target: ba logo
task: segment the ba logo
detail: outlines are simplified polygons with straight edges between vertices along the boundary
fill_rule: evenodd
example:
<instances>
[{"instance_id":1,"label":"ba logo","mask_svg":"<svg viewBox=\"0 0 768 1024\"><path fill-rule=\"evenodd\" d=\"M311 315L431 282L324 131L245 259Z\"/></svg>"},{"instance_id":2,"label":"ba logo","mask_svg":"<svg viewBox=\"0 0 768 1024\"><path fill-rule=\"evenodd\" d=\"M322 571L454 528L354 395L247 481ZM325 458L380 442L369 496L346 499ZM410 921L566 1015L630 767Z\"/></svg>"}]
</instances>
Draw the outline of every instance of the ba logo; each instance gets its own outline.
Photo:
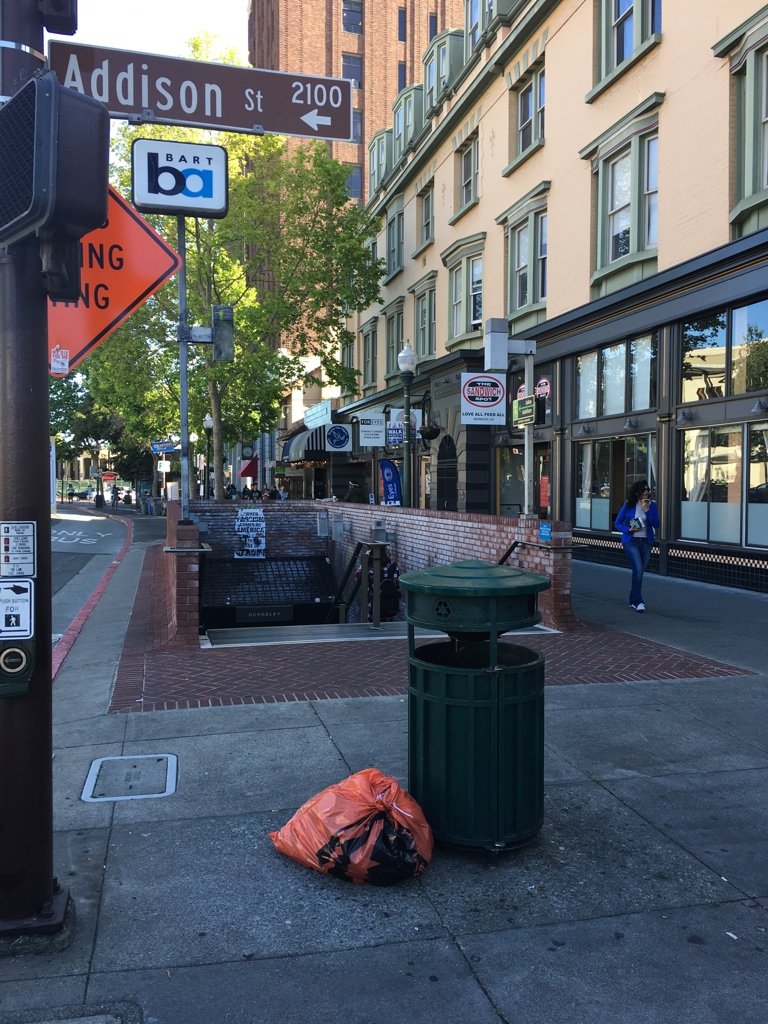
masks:
<instances>
[{"instance_id":1,"label":"ba logo","mask_svg":"<svg viewBox=\"0 0 768 1024\"><path fill-rule=\"evenodd\" d=\"M147 188L150 193L168 196L182 195L194 199L213 199L213 172L199 167L182 168L169 164L160 165L158 153L148 152L147 157L148 162L147 173Z\"/></svg>"}]
</instances>

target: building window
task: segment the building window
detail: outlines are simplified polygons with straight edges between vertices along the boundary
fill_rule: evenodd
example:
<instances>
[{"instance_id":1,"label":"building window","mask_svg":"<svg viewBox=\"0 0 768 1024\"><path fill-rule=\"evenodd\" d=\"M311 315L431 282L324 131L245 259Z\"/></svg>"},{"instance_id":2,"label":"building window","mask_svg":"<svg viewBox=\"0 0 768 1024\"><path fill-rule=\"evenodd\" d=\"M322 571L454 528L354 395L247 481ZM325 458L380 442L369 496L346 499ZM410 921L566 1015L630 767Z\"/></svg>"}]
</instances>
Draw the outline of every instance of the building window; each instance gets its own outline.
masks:
<instances>
[{"instance_id":1,"label":"building window","mask_svg":"<svg viewBox=\"0 0 768 1024\"><path fill-rule=\"evenodd\" d=\"M398 39L401 43L406 41L406 25L407 27L406 10L403 6L398 9Z\"/></svg>"},{"instance_id":2,"label":"building window","mask_svg":"<svg viewBox=\"0 0 768 1024\"><path fill-rule=\"evenodd\" d=\"M354 370L354 343L347 341L341 346L341 363L344 368L350 370ZM348 394L351 389L347 388L346 391Z\"/></svg>"},{"instance_id":3,"label":"building window","mask_svg":"<svg viewBox=\"0 0 768 1024\"><path fill-rule=\"evenodd\" d=\"M420 224L420 248L430 243L434 240L434 184L430 184L419 196Z\"/></svg>"},{"instance_id":4,"label":"building window","mask_svg":"<svg viewBox=\"0 0 768 1024\"><path fill-rule=\"evenodd\" d=\"M342 7L342 25L344 31L356 34L362 34L363 28L363 5L362 0L343 0Z\"/></svg>"},{"instance_id":5,"label":"building window","mask_svg":"<svg viewBox=\"0 0 768 1024\"><path fill-rule=\"evenodd\" d=\"M648 45L656 42L661 30L662 0L598 0L600 23L600 77L604 78L644 51Z\"/></svg>"},{"instance_id":6,"label":"building window","mask_svg":"<svg viewBox=\"0 0 768 1024\"><path fill-rule=\"evenodd\" d=\"M465 25L466 57L470 56L479 40L480 34L480 0L465 0Z\"/></svg>"},{"instance_id":7,"label":"building window","mask_svg":"<svg viewBox=\"0 0 768 1024\"><path fill-rule=\"evenodd\" d=\"M508 243L510 276L509 287L509 312L513 315L531 304L545 302L547 292L547 212L532 212L522 221L512 226L508 231Z\"/></svg>"},{"instance_id":8,"label":"building window","mask_svg":"<svg viewBox=\"0 0 768 1024\"><path fill-rule=\"evenodd\" d=\"M404 109L403 104L399 104L394 111L394 157L395 161L399 160L404 148Z\"/></svg>"},{"instance_id":9,"label":"building window","mask_svg":"<svg viewBox=\"0 0 768 1024\"><path fill-rule=\"evenodd\" d=\"M345 165L349 168L346 183L347 192L350 198L360 203L363 197L362 184L362 166L357 163L352 165Z\"/></svg>"},{"instance_id":10,"label":"building window","mask_svg":"<svg viewBox=\"0 0 768 1024\"><path fill-rule=\"evenodd\" d=\"M704 401L768 390L768 299L727 310L719 310L681 325L681 402Z\"/></svg>"},{"instance_id":11,"label":"building window","mask_svg":"<svg viewBox=\"0 0 768 1024\"><path fill-rule=\"evenodd\" d=\"M402 92L406 86L406 62L398 62L397 74L398 86L398 93Z\"/></svg>"},{"instance_id":12,"label":"building window","mask_svg":"<svg viewBox=\"0 0 768 1024\"><path fill-rule=\"evenodd\" d=\"M363 333L363 382L366 387L377 384L377 329L374 325Z\"/></svg>"},{"instance_id":13,"label":"building window","mask_svg":"<svg viewBox=\"0 0 768 1024\"><path fill-rule=\"evenodd\" d=\"M428 17L428 38L430 42L433 39L437 33L438 25L437 15L431 12Z\"/></svg>"},{"instance_id":14,"label":"building window","mask_svg":"<svg viewBox=\"0 0 768 1024\"><path fill-rule=\"evenodd\" d=\"M658 341L658 335L654 332L625 341L607 345L597 350L580 354L576 359L576 419L586 419L601 416L613 416L655 408L657 400L657 377L656 372Z\"/></svg>"},{"instance_id":15,"label":"building window","mask_svg":"<svg viewBox=\"0 0 768 1024\"><path fill-rule=\"evenodd\" d=\"M369 187L371 193L375 192L382 184L388 173L391 156L391 149L392 129L378 133L369 144Z\"/></svg>"},{"instance_id":16,"label":"building window","mask_svg":"<svg viewBox=\"0 0 768 1024\"><path fill-rule=\"evenodd\" d=\"M400 351L402 347L403 329L403 314L402 310L398 310L387 317L386 323L387 353L386 351L387 369L387 374L390 375L398 371L397 355Z\"/></svg>"},{"instance_id":17,"label":"building window","mask_svg":"<svg viewBox=\"0 0 768 1024\"><path fill-rule=\"evenodd\" d=\"M415 302L415 310L416 322L415 326L416 346L416 353L419 359L434 356L436 349L436 295L434 287L417 296Z\"/></svg>"},{"instance_id":18,"label":"building window","mask_svg":"<svg viewBox=\"0 0 768 1024\"><path fill-rule=\"evenodd\" d=\"M460 149L457 155L457 161L459 181L458 194L458 207L457 212L461 211L478 200L479 156L479 148L478 137L474 136L467 144Z\"/></svg>"},{"instance_id":19,"label":"building window","mask_svg":"<svg viewBox=\"0 0 768 1024\"><path fill-rule=\"evenodd\" d=\"M655 249L658 241L658 140L656 135L633 138L628 146L617 155L600 162L598 169L598 186L602 200L603 231L598 248L598 267L604 267L624 258Z\"/></svg>"},{"instance_id":20,"label":"building window","mask_svg":"<svg viewBox=\"0 0 768 1024\"><path fill-rule=\"evenodd\" d=\"M545 115L545 72L543 67L540 71L534 72L528 80L524 82L516 97L517 119L517 156L522 155L534 145L542 143L544 139Z\"/></svg>"},{"instance_id":21,"label":"building window","mask_svg":"<svg viewBox=\"0 0 768 1024\"><path fill-rule=\"evenodd\" d=\"M342 54L342 77L352 81L354 88L362 88L363 74L363 64L362 57L357 54L345 54Z\"/></svg>"},{"instance_id":22,"label":"building window","mask_svg":"<svg viewBox=\"0 0 768 1024\"><path fill-rule=\"evenodd\" d=\"M730 218L736 237L741 237L763 227L765 222L765 210L768 205L768 18L764 16L750 30L750 22L713 49L722 58L732 51L731 70L735 87L736 105L736 144L733 156L736 185L736 203Z\"/></svg>"},{"instance_id":23,"label":"building window","mask_svg":"<svg viewBox=\"0 0 768 1024\"><path fill-rule=\"evenodd\" d=\"M427 111L434 107L436 100L436 56L433 54L427 61L425 67L424 85L425 87L425 102Z\"/></svg>"},{"instance_id":24,"label":"building window","mask_svg":"<svg viewBox=\"0 0 768 1024\"><path fill-rule=\"evenodd\" d=\"M480 330L482 326L483 291L482 256L476 256L463 261L450 271L451 317L450 321L451 337L456 338L468 333Z\"/></svg>"},{"instance_id":25,"label":"building window","mask_svg":"<svg viewBox=\"0 0 768 1024\"><path fill-rule=\"evenodd\" d=\"M403 269L404 214L401 210L388 219L387 226L387 275L391 276Z\"/></svg>"},{"instance_id":26,"label":"building window","mask_svg":"<svg viewBox=\"0 0 768 1024\"><path fill-rule=\"evenodd\" d=\"M352 142L359 144L361 143L363 134L362 129L362 111L358 109L352 111Z\"/></svg>"}]
</instances>

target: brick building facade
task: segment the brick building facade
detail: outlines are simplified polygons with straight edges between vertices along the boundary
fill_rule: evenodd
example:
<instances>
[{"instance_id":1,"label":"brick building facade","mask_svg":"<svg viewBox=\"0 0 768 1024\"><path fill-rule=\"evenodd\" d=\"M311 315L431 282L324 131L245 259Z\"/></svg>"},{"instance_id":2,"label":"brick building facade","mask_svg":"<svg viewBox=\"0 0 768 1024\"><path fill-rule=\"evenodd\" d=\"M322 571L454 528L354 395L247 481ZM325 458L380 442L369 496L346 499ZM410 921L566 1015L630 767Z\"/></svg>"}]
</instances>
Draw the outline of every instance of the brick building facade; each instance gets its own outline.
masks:
<instances>
[{"instance_id":1,"label":"brick building facade","mask_svg":"<svg viewBox=\"0 0 768 1024\"><path fill-rule=\"evenodd\" d=\"M392 104L404 86L420 79L422 57L432 37L448 28L460 28L464 21L464 0L330 0L304 0L300 5L286 0L251 0L249 16L249 57L254 67L336 77L355 78L360 85L352 90L356 141L330 143L332 156L350 167L351 175L358 174L362 198L367 200L367 149L372 135L392 120Z\"/></svg>"}]
</instances>

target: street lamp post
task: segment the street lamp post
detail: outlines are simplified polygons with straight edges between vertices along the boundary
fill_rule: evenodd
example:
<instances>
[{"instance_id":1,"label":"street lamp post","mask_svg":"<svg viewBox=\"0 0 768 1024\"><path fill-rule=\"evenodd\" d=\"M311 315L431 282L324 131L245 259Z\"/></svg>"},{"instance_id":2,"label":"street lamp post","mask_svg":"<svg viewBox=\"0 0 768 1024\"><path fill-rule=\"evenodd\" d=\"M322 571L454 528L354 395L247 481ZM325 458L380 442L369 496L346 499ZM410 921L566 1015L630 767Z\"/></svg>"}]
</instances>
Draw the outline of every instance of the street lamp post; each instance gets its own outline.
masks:
<instances>
[{"instance_id":1,"label":"street lamp post","mask_svg":"<svg viewBox=\"0 0 768 1024\"><path fill-rule=\"evenodd\" d=\"M209 479L211 455L211 440L213 425L213 419L209 411L205 417L203 423L206 436L206 458L204 480L204 499L208 500L210 492L210 483Z\"/></svg>"},{"instance_id":2,"label":"street lamp post","mask_svg":"<svg viewBox=\"0 0 768 1024\"><path fill-rule=\"evenodd\" d=\"M404 413L403 432L403 506L412 508L412 450L411 427L411 386L413 382L416 365L416 355L411 347L407 339L397 358L401 381L403 388Z\"/></svg>"}]
</instances>

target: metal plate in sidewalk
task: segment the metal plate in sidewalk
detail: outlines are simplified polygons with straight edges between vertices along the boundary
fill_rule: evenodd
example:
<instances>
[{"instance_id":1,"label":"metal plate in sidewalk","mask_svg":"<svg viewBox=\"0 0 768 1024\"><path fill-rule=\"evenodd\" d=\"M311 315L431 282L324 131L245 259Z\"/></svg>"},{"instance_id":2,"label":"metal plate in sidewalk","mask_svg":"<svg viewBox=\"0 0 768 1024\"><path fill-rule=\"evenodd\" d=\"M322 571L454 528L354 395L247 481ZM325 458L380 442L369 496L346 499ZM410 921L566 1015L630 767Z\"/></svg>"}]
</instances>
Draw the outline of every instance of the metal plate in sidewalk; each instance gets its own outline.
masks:
<instances>
[{"instance_id":1,"label":"metal plate in sidewalk","mask_svg":"<svg viewBox=\"0 0 768 1024\"><path fill-rule=\"evenodd\" d=\"M156 798L168 796L176 792L177 758L172 754L153 754L149 755L107 757L93 760L81 796L82 801L93 802Z\"/></svg>"},{"instance_id":2,"label":"metal plate in sidewalk","mask_svg":"<svg viewBox=\"0 0 768 1024\"><path fill-rule=\"evenodd\" d=\"M144 1018L140 1008L136 1003L115 1002L97 1004L72 1006L31 1010L8 1011L3 1017L3 1024L141 1024Z\"/></svg>"}]
</instances>

